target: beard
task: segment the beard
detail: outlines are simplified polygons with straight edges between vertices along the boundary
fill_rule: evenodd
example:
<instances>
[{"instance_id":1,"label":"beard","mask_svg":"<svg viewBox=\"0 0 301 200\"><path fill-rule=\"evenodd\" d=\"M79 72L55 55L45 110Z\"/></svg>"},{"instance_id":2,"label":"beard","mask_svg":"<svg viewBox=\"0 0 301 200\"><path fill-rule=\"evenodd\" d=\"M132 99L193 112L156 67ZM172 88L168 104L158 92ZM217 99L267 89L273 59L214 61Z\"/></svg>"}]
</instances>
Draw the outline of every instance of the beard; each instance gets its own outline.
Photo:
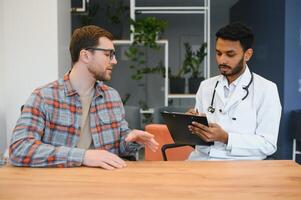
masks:
<instances>
[{"instance_id":1,"label":"beard","mask_svg":"<svg viewBox=\"0 0 301 200\"><path fill-rule=\"evenodd\" d=\"M225 76L227 77L228 76L234 76L242 73L242 72L244 68L244 66L243 61L244 63L243 57L242 57L235 67L231 68L230 66L226 65L219 65L220 73ZM224 67L228 69L230 70L228 71L224 71L220 69L223 67Z\"/></svg>"},{"instance_id":2,"label":"beard","mask_svg":"<svg viewBox=\"0 0 301 200\"><path fill-rule=\"evenodd\" d=\"M111 79L111 74L108 73L110 72L104 72L101 74L95 74L94 76L96 80L101 81L110 81Z\"/></svg>"},{"instance_id":3,"label":"beard","mask_svg":"<svg viewBox=\"0 0 301 200\"><path fill-rule=\"evenodd\" d=\"M88 71L92 74L95 80L100 81L110 81L111 79L111 75L112 71L111 70L107 70L99 71L93 70L93 68L88 67Z\"/></svg>"}]
</instances>

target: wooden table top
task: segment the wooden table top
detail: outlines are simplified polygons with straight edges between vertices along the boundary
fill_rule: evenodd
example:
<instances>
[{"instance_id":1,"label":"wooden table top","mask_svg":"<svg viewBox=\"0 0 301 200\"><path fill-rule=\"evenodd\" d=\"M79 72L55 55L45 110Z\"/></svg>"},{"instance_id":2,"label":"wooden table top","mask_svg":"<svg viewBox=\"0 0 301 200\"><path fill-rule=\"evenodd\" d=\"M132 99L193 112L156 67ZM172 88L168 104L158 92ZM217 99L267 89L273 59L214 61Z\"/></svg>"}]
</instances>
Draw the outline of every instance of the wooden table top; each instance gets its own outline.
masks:
<instances>
[{"instance_id":1,"label":"wooden table top","mask_svg":"<svg viewBox=\"0 0 301 200\"><path fill-rule=\"evenodd\" d=\"M269 160L265 161L203 161L197 162L179 161L149 161L127 162L127 168L110 171L98 168L88 168L84 167L74 168L21 168L9 166L4 166L0 167L0 199L39 199L43 200L54 199L128 199L222 199L257 199L301 199L301 166L290 160Z\"/></svg>"}]
</instances>

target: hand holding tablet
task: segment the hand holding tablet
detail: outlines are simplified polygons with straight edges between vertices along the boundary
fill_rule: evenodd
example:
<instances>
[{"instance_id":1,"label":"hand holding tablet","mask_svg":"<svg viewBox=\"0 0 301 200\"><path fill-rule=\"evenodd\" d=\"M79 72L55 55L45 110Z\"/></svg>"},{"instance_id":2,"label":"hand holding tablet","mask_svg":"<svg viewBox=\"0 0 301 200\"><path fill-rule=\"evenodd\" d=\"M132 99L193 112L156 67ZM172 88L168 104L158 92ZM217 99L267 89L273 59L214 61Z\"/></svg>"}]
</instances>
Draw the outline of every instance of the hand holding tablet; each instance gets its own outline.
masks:
<instances>
[{"instance_id":1,"label":"hand holding tablet","mask_svg":"<svg viewBox=\"0 0 301 200\"><path fill-rule=\"evenodd\" d=\"M175 143L179 144L200 145L210 145L214 143L210 142L205 142L199 137L191 133L188 128L188 125L191 125L193 121L200 123L206 126L208 126L208 122L206 116L201 116L182 113L172 112L162 112L161 114L168 128Z\"/></svg>"}]
</instances>

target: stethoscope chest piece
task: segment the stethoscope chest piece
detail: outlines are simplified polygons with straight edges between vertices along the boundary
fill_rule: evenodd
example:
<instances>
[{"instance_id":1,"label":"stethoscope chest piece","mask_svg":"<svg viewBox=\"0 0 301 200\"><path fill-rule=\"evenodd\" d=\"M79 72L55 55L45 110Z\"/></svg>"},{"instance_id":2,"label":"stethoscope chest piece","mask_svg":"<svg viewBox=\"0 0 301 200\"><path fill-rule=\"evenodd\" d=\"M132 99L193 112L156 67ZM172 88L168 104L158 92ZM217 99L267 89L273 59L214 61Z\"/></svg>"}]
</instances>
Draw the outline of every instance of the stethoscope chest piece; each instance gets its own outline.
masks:
<instances>
[{"instance_id":1,"label":"stethoscope chest piece","mask_svg":"<svg viewBox=\"0 0 301 200\"><path fill-rule=\"evenodd\" d=\"M211 103L209 107L207 109L208 112L213 113L215 112L215 108L213 107L215 96L216 89L219 83L219 81L217 81L214 87L213 94L211 99ZM243 101L246 99L249 94L249 87L253 81L253 74L251 71L251 78L247 86L243 87L243 91L244 90L246 91L246 95L242 98L242 102ZM237 120L235 119L237 118L233 119L233 120ZM221 109L220 112L222 112Z\"/></svg>"},{"instance_id":2,"label":"stethoscope chest piece","mask_svg":"<svg viewBox=\"0 0 301 200\"><path fill-rule=\"evenodd\" d=\"M214 113L215 112L215 108L213 106L209 106L207 110L209 111L207 112Z\"/></svg>"}]
</instances>

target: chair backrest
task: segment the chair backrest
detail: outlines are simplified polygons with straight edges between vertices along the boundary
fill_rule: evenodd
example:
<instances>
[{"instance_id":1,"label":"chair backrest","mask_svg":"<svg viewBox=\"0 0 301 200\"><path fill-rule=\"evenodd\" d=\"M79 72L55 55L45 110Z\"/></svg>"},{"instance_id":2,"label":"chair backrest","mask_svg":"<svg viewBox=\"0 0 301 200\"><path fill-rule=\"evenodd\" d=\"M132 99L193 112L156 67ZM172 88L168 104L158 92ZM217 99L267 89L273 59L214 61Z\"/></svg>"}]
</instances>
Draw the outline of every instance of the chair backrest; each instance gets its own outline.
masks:
<instances>
[{"instance_id":1,"label":"chair backrest","mask_svg":"<svg viewBox=\"0 0 301 200\"><path fill-rule=\"evenodd\" d=\"M150 124L145 126L145 130L150 133L154 135L156 140L159 144L159 148L156 152L152 152L148 147L145 147L145 160L150 161L163 161L163 157L160 150L163 145L165 144L169 144L174 143L174 142L171 137L170 133L166 125L160 124ZM185 147L180 147L169 149L166 152L169 161L182 160L186 160L191 152L195 149L189 146L183 146Z\"/></svg>"},{"instance_id":2,"label":"chair backrest","mask_svg":"<svg viewBox=\"0 0 301 200\"><path fill-rule=\"evenodd\" d=\"M141 129L141 121L140 112L140 108L136 106L124 106L125 114L125 118L128 123L130 128L133 129Z\"/></svg>"},{"instance_id":3,"label":"chair backrest","mask_svg":"<svg viewBox=\"0 0 301 200\"><path fill-rule=\"evenodd\" d=\"M292 129L291 129L293 132L293 137L299 142L301 142L301 110L293 110L291 113L291 125Z\"/></svg>"}]
</instances>

